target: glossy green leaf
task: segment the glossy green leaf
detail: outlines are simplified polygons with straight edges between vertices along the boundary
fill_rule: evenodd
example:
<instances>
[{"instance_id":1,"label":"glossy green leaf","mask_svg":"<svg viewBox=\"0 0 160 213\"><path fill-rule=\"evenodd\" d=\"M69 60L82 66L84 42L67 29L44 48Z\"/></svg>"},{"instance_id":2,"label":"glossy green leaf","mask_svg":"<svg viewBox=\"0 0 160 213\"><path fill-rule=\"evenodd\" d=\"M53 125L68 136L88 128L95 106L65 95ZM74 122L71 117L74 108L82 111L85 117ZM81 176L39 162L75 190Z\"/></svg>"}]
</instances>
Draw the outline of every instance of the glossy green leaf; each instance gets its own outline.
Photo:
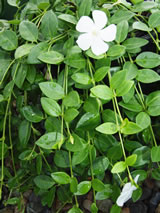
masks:
<instances>
[{"instance_id":1,"label":"glossy green leaf","mask_svg":"<svg viewBox=\"0 0 160 213\"><path fill-rule=\"evenodd\" d=\"M78 116L79 112L77 109L73 108L70 108L66 110L64 114L64 120L69 123L72 121Z\"/></svg>"},{"instance_id":2,"label":"glossy green leaf","mask_svg":"<svg viewBox=\"0 0 160 213\"><path fill-rule=\"evenodd\" d=\"M148 40L142 38L138 38L134 37L135 38L130 38L124 41L123 44L126 48L126 50L128 50L138 48L146 45L147 43L148 45Z\"/></svg>"},{"instance_id":3,"label":"glossy green leaf","mask_svg":"<svg viewBox=\"0 0 160 213\"><path fill-rule=\"evenodd\" d=\"M106 169L107 169L109 165L109 161L107 157L101 156L102 157L97 157L93 162L93 174L95 175L99 175L106 171Z\"/></svg>"},{"instance_id":4,"label":"glossy green leaf","mask_svg":"<svg viewBox=\"0 0 160 213\"><path fill-rule=\"evenodd\" d=\"M42 148L47 149L56 149L60 148L63 143L64 137L61 133L57 132L49 132L51 133L47 133L40 137L36 142L36 144Z\"/></svg>"},{"instance_id":5,"label":"glossy green leaf","mask_svg":"<svg viewBox=\"0 0 160 213\"><path fill-rule=\"evenodd\" d=\"M49 51L47 52L42 52L38 57L38 59L42 61L43 62L50 64L57 64L61 63L64 59L64 56L60 53L56 51Z\"/></svg>"},{"instance_id":6,"label":"glossy green leaf","mask_svg":"<svg viewBox=\"0 0 160 213\"><path fill-rule=\"evenodd\" d=\"M112 193L111 185L107 184L103 185L105 186L105 189L101 191L96 193L96 200L104 200L110 197Z\"/></svg>"},{"instance_id":7,"label":"glossy green leaf","mask_svg":"<svg viewBox=\"0 0 160 213\"><path fill-rule=\"evenodd\" d=\"M92 203L91 208L91 213L98 213L98 209L96 205L96 203Z\"/></svg>"},{"instance_id":8,"label":"glossy green leaf","mask_svg":"<svg viewBox=\"0 0 160 213\"><path fill-rule=\"evenodd\" d=\"M152 162L160 162L160 146L154 146L156 147L152 147L151 152L151 158Z\"/></svg>"},{"instance_id":9,"label":"glossy green leaf","mask_svg":"<svg viewBox=\"0 0 160 213\"><path fill-rule=\"evenodd\" d=\"M124 108L131 111L136 112L141 112L142 111L142 107L139 103L136 98L133 97L130 101L126 103L121 101L120 103L119 101L119 105Z\"/></svg>"},{"instance_id":10,"label":"glossy green leaf","mask_svg":"<svg viewBox=\"0 0 160 213\"><path fill-rule=\"evenodd\" d=\"M140 12L147 11L155 7L156 9L157 7L158 6L156 2L144 1L138 4L135 4L133 8L133 11L136 12Z\"/></svg>"},{"instance_id":11,"label":"glossy green leaf","mask_svg":"<svg viewBox=\"0 0 160 213\"><path fill-rule=\"evenodd\" d=\"M132 154L134 155L131 155L127 157L125 162L126 164L126 165L130 166L134 165L137 159L137 155L136 154Z\"/></svg>"},{"instance_id":12,"label":"glossy green leaf","mask_svg":"<svg viewBox=\"0 0 160 213\"><path fill-rule=\"evenodd\" d=\"M79 164L85 160L88 155L88 150L86 145L85 148L81 149L81 151L74 152L72 159L72 165L74 166Z\"/></svg>"},{"instance_id":13,"label":"glossy green leaf","mask_svg":"<svg viewBox=\"0 0 160 213\"><path fill-rule=\"evenodd\" d=\"M111 84L111 88L116 89L122 86L126 78L126 72L127 74L126 70L121 70L123 71L119 71L114 74L111 79L110 86Z\"/></svg>"},{"instance_id":14,"label":"glossy green leaf","mask_svg":"<svg viewBox=\"0 0 160 213\"><path fill-rule=\"evenodd\" d=\"M77 25L77 18L76 20L75 16L68 14L61 14L57 17L60 19L64 21L75 25L76 23Z\"/></svg>"},{"instance_id":15,"label":"glossy green leaf","mask_svg":"<svg viewBox=\"0 0 160 213\"><path fill-rule=\"evenodd\" d=\"M31 122L36 123L41 122L39 121L43 120L43 115L41 111L37 108L32 106L33 107L29 106L26 106L22 108L22 111L24 116L27 120Z\"/></svg>"},{"instance_id":16,"label":"glossy green leaf","mask_svg":"<svg viewBox=\"0 0 160 213\"><path fill-rule=\"evenodd\" d=\"M127 21L131 19L134 15L134 13L128 10L124 10L118 9L120 10L117 10L111 18L111 20L110 18L111 23L116 24L120 23L122 21Z\"/></svg>"},{"instance_id":17,"label":"glossy green leaf","mask_svg":"<svg viewBox=\"0 0 160 213\"><path fill-rule=\"evenodd\" d=\"M134 165L132 166L135 167L139 167L149 163L150 161L151 156L151 152L150 148L146 146L141 146L143 147L138 148L135 150L134 151L132 154L136 154L137 155L137 159Z\"/></svg>"},{"instance_id":18,"label":"glossy green leaf","mask_svg":"<svg viewBox=\"0 0 160 213\"><path fill-rule=\"evenodd\" d=\"M102 133L105 134L113 134L117 133L118 129L116 124L111 122L107 122L102 124L96 128L97 131Z\"/></svg>"},{"instance_id":19,"label":"glossy green leaf","mask_svg":"<svg viewBox=\"0 0 160 213\"><path fill-rule=\"evenodd\" d=\"M148 23L151 28L154 28L159 26L160 24L160 11L158 11L153 13L149 16L149 18Z\"/></svg>"},{"instance_id":20,"label":"glossy green leaf","mask_svg":"<svg viewBox=\"0 0 160 213\"><path fill-rule=\"evenodd\" d=\"M69 210L68 213L84 213L81 211L82 210L77 207L75 206Z\"/></svg>"},{"instance_id":21,"label":"glossy green leaf","mask_svg":"<svg viewBox=\"0 0 160 213\"><path fill-rule=\"evenodd\" d=\"M18 134L19 136L20 145L22 148L26 148L28 142L30 138L31 132L31 123L26 120L24 120L20 123L19 128Z\"/></svg>"},{"instance_id":22,"label":"glossy green leaf","mask_svg":"<svg viewBox=\"0 0 160 213\"><path fill-rule=\"evenodd\" d=\"M46 175L38 175L40 176L36 176L34 179L34 182L38 188L42 189L46 189L44 190L51 188L55 183L52 178Z\"/></svg>"},{"instance_id":23,"label":"glossy green leaf","mask_svg":"<svg viewBox=\"0 0 160 213\"><path fill-rule=\"evenodd\" d=\"M71 76L74 81L78 83L86 85L91 84L91 80L90 76L86 73L76 73Z\"/></svg>"},{"instance_id":24,"label":"glossy green leaf","mask_svg":"<svg viewBox=\"0 0 160 213\"><path fill-rule=\"evenodd\" d=\"M136 117L136 121L137 125L141 127L143 129L147 128L151 123L151 120L149 115L145 112L140 112Z\"/></svg>"},{"instance_id":25,"label":"glossy green leaf","mask_svg":"<svg viewBox=\"0 0 160 213\"><path fill-rule=\"evenodd\" d=\"M56 165L57 166L61 168L68 168L69 166L69 153L67 151L61 150L56 150L54 157L54 162Z\"/></svg>"},{"instance_id":26,"label":"glossy green leaf","mask_svg":"<svg viewBox=\"0 0 160 213\"><path fill-rule=\"evenodd\" d=\"M20 58L29 54L31 50L35 45L33 44L25 44L20 46L16 49L15 54L15 59L16 59Z\"/></svg>"},{"instance_id":27,"label":"glossy green leaf","mask_svg":"<svg viewBox=\"0 0 160 213\"><path fill-rule=\"evenodd\" d=\"M92 183L92 188L96 191L101 191L105 189L104 183L100 180L98 179L94 179L93 181L92 179L91 185Z\"/></svg>"},{"instance_id":28,"label":"glossy green leaf","mask_svg":"<svg viewBox=\"0 0 160 213\"><path fill-rule=\"evenodd\" d=\"M111 171L113 173L119 173L123 172L126 168L127 166L125 162L123 161L119 161L121 162L117 162L113 167Z\"/></svg>"},{"instance_id":29,"label":"glossy green leaf","mask_svg":"<svg viewBox=\"0 0 160 213\"><path fill-rule=\"evenodd\" d=\"M107 74L110 68L111 67L99 67L101 68L97 69L94 75L94 79L97 83L98 82L104 79L104 78Z\"/></svg>"},{"instance_id":30,"label":"glossy green leaf","mask_svg":"<svg viewBox=\"0 0 160 213\"><path fill-rule=\"evenodd\" d=\"M116 41L119 43L123 42L126 38L128 33L129 28L128 23L125 19L124 21L121 21L121 22L117 24L117 30L116 37Z\"/></svg>"},{"instance_id":31,"label":"glossy green leaf","mask_svg":"<svg viewBox=\"0 0 160 213\"><path fill-rule=\"evenodd\" d=\"M42 107L47 114L54 117L59 117L57 116L61 115L61 109L58 103L54 100L50 98L42 97L41 99L41 103Z\"/></svg>"},{"instance_id":32,"label":"glossy green leaf","mask_svg":"<svg viewBox=\"0 0 160 213\"><path fill-rule=\"evenodd\" d=\"M72 91L70 92L64 97L63 101L63 105L65 105L67 107L75 107L79 105L80 103L80 99L79 95L77 91Z\"/></svg>"},{"instance_id":33,"label":"glossy green leaf","mask_svg":"<svg viewBox=\"0 0 160 213\"><path fill-rule=\"evenodd\" d=\"M18 88L22 88L24 82L27 74L28 66L27 64L19 64L21 65L17 64L14 64L14 65L12 69L12 74L14 82Z\"/></svg>"},{"instance_id":34,"label":"glossy green leaf","mask_svg":"<svg viewBox=\"0 0 160 213\"><path fill-rule=\"evenodd\" d=\"M54 12L52 11L54 10L50 10L46 12L42 19L41 26L40 25L40 30L43 36L46 40L51 39L57 34L58 25L58 21L56 16Z\"/></svg>"},{"instance_id":35,"label":"glossy green leaf","mask_svg":"<svg viewBox=\"0 0 160 213\"><path fill-rule=\"evenodd\" d=\"M77 181L76 177L72 177L70 183L70 191L73 193L77 192L78 181Z\"/></svg>"},{"instance_id":36,"label":"glossy green leaf","mask_svg":"<svg viewBox=\"0 0 160 213\"><path fill-rule=\"evenodd\" d=\"M72 138L73 136L73 143L72 143L69 141L67 141L66 145L65 143L67 150L74 152L77 152L77 154L79 150L80 151L86 148L86 142L84 140L74 133L73 132Z\"/></svg>"},{"instance_id":37,"label":"glossy green leaf","mask_svg":"<svg viewBox=\"0 0 160 213\"><path fill-rule=\"evenodd\" d=\"M24 152L20 152L22 153L17 157L22 161L28 161L32 160L37 157L37 153L35 151L31 150L25 150Z\"/></svg>"},{"instance_id":38,"label":"glossy green leaf","mask_svg":"<svg viewBox=\"0 0 160 213\"><path fill-rule=\"evenodd\" d=\"M136 63L140 66L144 68L152 68L156 67L160 65L160 56L157 54L153 52L143 52L139 54L136 58Z\"/></svg>"},{"instance_id":39,"label":"glossy green leaf","mask_svg":"<svg viewBox=\"0 0 160 213\"><path fill-rule=\"evenodd\" d=\"M91 89L91 93L95 96L101 99L105 100L109 100L113 98L113 93L112 91L108 86L104 85L98 85L92 88Z\"/></svg>"},{"instance_id":40,"label":"glossy green leaf","mask_svg":"<svg viewBox=\"0 0 160 213\"><path fill-rule=\"evenodd\" d=\"M31 42L37 41L38 37L38 29L36 25L36 24L33 23L33 22L25 20L24 20L20 23L19 27L19 31L22 38L28 41L33 41Z\"/></svg>"},{"instance_id":41,"label":"glossy green leaf","mask_svg":"<svg viewBox=\"0 0 160 213\"><path fill-rule=\"evenodd\" d=\"M123 95L127 94L134 84L134 81L130 80L125 80L121 86L122 87L118 87L116 90L116 95L119 96L125 96Z\"/></svg>"},{"instance_id":42,"label":"glossy green leaf","mask_svg":"<svg viewBox=\"0 0 160 213\"><path fill-rule=\"evenodd\" d=\"M138 69L136 65L132 63L127 61L124 65L123 69L126 70L126 80L130 80L134 79L137 75L138 71Z\"/></svg>"},{"instance_id":43,"label":"glossy green leaf","mask_svg":"<svg viewBox=\"0 0 160 213\"><path fill-rule=\"evenodd\" d=\"M121 133L126 134L126 135L135 134L143 130L142 129L142 128L135 123L133 122L127 121L125 125L121 127Z\"/></svg>"},{"instance_id":44,"label":"glossy green leaf","mask_svg":"<svg viewBox=\"0 0 160 213\"><path fill-rule=\"evenodd\" d=\"M80 69L85 68L86 64L86 60L84 59L80 53L76 53L72 54L68 53L66 59L65 57L65 62L64 60L65 64L66 64L72 67Z\"/></svg>"},{"instance_id":45,"label":"glossy green leaf","mask_svg":"<svg viewBox=\"0 0 160 213\"><path fill-rule=\"evenodd\" d=\"M136 170L133 170L135 171L131 172L132 177L134 178L139 174L140 175L138 180L141 181L145 181L143 180L147 179L147 172L145 170L141 170L140 169Z\"/></svg>"},{"instance_id":46,"label":"glossy green leaf","mask_svg":"<svg viewBox=\"0 0 160 213\"><path fill-rule=\"evenodd\" d=\"M92 5L92 0L87 0L89 1L83 0L82 0L78 9L78 13L79 17L84 16L88 16L90 13Z\"/></svg>"},{"instance_id":47,"label":"glossy green leaf","mask_svg":"<svg viewBox=\"0 0 160 213\"><path fill-rule=\"evenodd\" d=\"M160 80L160 77L158 73L150 69L142 69L138 71L138 74L136 78L137 80L143 83L152 83Z\"/></svg>"},{"instance_id":48,"label":"glossy green leaf","mask_svg":"<svg viewBox=\"0 0 160 213\"><path fill-rule=\"evenodd\" d=\"M91 188L91 182L89 181L83 181L79 183L77 187L77 192L73 194L78 195L83 195L87 193Z\"/></svg>"},{"instance_id":49,"label":"glossy green leaf","mask_svg":"<svg viewBox=\"0 0 160 213\"><path fill-rule=\"evenodd\" d=\"M51 176L54 180L55 181L59 184L69 184L71 180L70 176L66 173L64 172L53 172L55 173L51 173Z\"/></svg>"},{"instance_id":50,"label":"glossy green leaf","mask_svg":"<svg viewBox=\"0 0 160 213\"><path fill-rule=\"evenodd\" d=\"M43 82L39 84L39 86L42 92L48 97L52 99L57 100L62 99L64 96L64 91L62 87L58 84L53 82Z\"/></svg>"},{"instance_id":51,"label":"glossy green leaf","mask_svg":"<svg viewBox=\"0 0 160 213\"><path fill-rule=\"evenodd\" d=\"M143 31L147 31L148 32L152 30L152 29L147 26L148 25L144 23L139 21L137 21L133 23L132 28L138 30Z\"/></svg>"},{"instance_id":52,"label":"glossy green leaf","mask_svg":"<svg viewBox=\"0 0 160 213\"><path fill-rule=\"evenodd\" d=\"M108 56L115 57L119 56L119 57L125 54L126 47L122 45L112 45L114 46L110 47L107 53Z\"/></svg>"},{"instance_id":53,"label":"glossy green leaf","mask_svg":"<svg viewBox=\"0 0 160 213\"><path fill-rule=\"evenodd\" d=\"M4 50L11 51L16 49L18 44L18 39L16 33L10 30L3 30L5 31L1 31L0 34L0 45Z\"/></svg>"}]
</instances>

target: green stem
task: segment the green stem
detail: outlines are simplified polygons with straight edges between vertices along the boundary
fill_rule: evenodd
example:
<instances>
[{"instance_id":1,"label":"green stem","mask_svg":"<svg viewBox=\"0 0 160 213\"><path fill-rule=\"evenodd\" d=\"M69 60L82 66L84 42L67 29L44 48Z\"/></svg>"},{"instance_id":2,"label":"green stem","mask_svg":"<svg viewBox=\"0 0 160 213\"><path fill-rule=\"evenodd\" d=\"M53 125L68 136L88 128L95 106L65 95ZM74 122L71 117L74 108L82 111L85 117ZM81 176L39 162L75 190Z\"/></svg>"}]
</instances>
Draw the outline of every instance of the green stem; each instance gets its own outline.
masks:
<instances>
[{"instance_id":1,"label":"green stem","mask_svg":"<svg viewBox=\"0 0 160 213\"><path fill-rule=\"evenodd\" d=\"M11 97L11 95L8 99L7 105L4 118L3 124L3 128L2 143L2 148L1 157L2 155L1 159L2 157L1 162L1 177L0 192L0 201L2 197L2 191L4 176L4 151L5 139L6 127L7 117L9 109Z\"/></svg>"},{"instance_id":2,"label":"green stem","mask_svg":"<svg viewBox=\"0 0 160 213\"><path fill-rule=\"evenodd\" d=\"M40 148L40 152L48 168L51 173L52 171L52 170L49 164L48 163L48 162L45 156L44 155L42 150Z\"/></svg>"},{"instance_id":3,"label":"green stem","mask_svg":"<svg viewBox=\"0 0 160 213\"><path fill-rule=\"evenodd\" d=\"M15 59L13 60L12 61L7 68L4 74L0 83L0 86L2 84L7 73L12 65L15 61Z\"/></svg>"},{"instance_id":4,"label":"green stem","mask_svg":"<svg viewBox=\"0 0 160 213\"><path fill-rule=\"evenodd\" d=\"M91 141L89 132L87 132L88 134L88 140L89 148L89 152L90 166L92 180L94 180L93 166L92 156L91 149ZM93 188L93 195L94 203L96 203L96 198L95 191Z\"/></svg>"}]
</instances>

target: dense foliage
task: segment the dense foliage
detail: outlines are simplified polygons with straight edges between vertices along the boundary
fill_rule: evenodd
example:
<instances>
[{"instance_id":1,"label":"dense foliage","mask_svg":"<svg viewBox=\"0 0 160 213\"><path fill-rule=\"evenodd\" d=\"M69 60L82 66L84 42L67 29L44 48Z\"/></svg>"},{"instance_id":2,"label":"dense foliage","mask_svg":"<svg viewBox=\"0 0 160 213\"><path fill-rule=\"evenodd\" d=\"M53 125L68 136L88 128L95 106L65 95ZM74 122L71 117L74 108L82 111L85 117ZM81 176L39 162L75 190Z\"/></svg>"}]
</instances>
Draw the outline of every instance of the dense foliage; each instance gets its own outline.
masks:
<instances>
[{"instance_id":1,"label":"dense foliage","mask_svg":"<svg viewBox=\"0 0 160 213\"><path fill-rule=\"evenodd\" d=\"M0 144L1 173L0 196L2 200L4 189L8 191L8 199L3 202L7 204L17 204L23 213L26 209L23 205L23 193L31 189L41 197L42 204L51 207L55 199L59 200L63 206L67 203L72 203L74 207L67 212L82 212L78 203L79 197L93 191L93 202L91 206L91 213L98 212L96 201L109 198L116 204L111 208L112 213L118 213L122 209L115 203L125 183L130 182L137 187L132 196L133 201L138 200L142 193L142 183L147 178L160 179L160 152L159 137L160 93L158 86L160 78L159 74L160 58L159 52L160 48L159 32L160 28L160 1L140 1L134 0L130 2L123 0L108 2L104 0L28 0L24 1L16 0L1 1L0 40L0 130L1 133ZM83 51L76 44L79 33L76 29L77 21L83 16L91 16L93 10L101 10L105 12L108 18L108 24L115 24L117 28L116 39L109 43L109 50L104 54L96 56L91 50ZM133 180L139 174L138 185Z\"/></svg>"}]
</instances>

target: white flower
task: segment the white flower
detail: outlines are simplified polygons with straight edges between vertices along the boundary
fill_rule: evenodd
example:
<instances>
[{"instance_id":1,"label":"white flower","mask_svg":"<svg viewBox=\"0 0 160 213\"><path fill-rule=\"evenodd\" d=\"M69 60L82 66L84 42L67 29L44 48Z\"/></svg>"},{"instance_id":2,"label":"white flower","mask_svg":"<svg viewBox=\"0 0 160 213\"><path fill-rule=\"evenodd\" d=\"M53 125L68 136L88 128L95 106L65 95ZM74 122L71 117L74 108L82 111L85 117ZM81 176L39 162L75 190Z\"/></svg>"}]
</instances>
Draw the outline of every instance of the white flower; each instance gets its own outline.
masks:
<instances>
[{"instance_id":1,"label":"white flower","mask_svg":"<svg viewBox=\"0 0 160 213\"><path fill-rule=\"evenodd\" d=\"M131 182L129 182L125 184L123 188L121 193L116 202L118 206L122 207L126 201L128 201L132 196L133 191L137 189L136 185L135 187ZM138 179L140 175L137 175L134 180L137 185L137 183Z\"/></svg>"},{"instance_id":2,"label":"white flower","mask_svg":"<svg viewBox=\"0 0 160 213\"><path fill-rule=\"evenodd\" d=\"M105 28L104 28L107 23L107 18L106 14L103 11L95 10L92 13L93 21L90 17L86 16L82 16L78 22L76 26L76 30L84 34L79 35L78 40L76 41L78 45L81 49L85 51L91 47L92 52L96 55L99 55L104 53L108 50L109 46L106 42L110 42L114 40L116 37L116 25L112 24Z\"/></svg>"}]
</instances>

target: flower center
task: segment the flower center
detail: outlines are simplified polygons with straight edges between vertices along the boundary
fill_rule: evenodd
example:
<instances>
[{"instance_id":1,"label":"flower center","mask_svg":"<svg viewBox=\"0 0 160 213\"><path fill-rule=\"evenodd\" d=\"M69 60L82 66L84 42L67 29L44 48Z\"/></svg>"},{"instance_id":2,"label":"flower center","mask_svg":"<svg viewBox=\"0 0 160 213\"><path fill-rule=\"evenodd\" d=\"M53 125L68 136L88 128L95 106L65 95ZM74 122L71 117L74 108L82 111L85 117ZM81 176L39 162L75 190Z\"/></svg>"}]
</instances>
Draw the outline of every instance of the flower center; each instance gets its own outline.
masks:
<instances>
[{"instance_id":1,"label":"flower center","mask_svg":"<svg viewBox=\"0 0 160 213\"><path fill-rule=\"evenodd\" d=\"M99 30L95 29L93 29L91 33L92 33L93 36L97 37L99 34Z\"/></svg>"}]
</instances>

